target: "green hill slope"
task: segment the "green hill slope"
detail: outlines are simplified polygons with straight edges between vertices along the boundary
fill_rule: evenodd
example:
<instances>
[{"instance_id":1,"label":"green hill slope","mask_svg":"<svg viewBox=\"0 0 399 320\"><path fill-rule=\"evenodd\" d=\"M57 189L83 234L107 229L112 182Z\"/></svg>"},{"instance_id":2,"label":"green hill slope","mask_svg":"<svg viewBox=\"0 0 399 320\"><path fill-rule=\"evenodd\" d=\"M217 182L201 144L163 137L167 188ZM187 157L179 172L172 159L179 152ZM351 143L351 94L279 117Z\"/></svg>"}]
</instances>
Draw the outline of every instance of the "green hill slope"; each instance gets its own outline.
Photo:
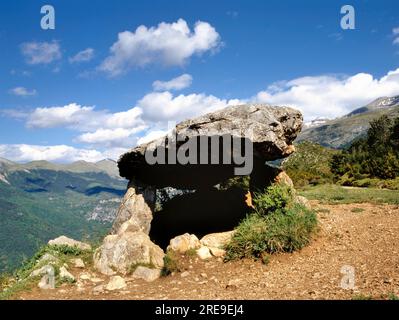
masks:
<instances>
[{"instance_id":1,"label":"green hill slope","mask_svg":"<svg viewBox=\"0 0 399 320\"><path fill-rule=\"evenodd\" d=\"M11 271L26 257L31 256L38 248L49 240L63 234L76 239L84 239L90 241L96 241L108 231L116 213L121 197L126 189L126 181L109 175L108 171L99 169L94 163L94 169L89 164L82 166L76 164L65 166L43 162L30 163L26 165L15 164L0 158L0 272Z\"/></svg>"},{"instance_id":2,"label":"green hill slope","mask_svg":"<svg viewBox=\"0 0 399 320\"><path fill-rule=\"evenodd\" d=\"M380 98L366 106L355 110L346 116L341 118L327 121L320 125L303 129L297 140L298 142L303 141L310 141L327 147L336 148L344 148L350 145L352 141L366 133L369 127L370 121L376 119L385 114L391 118L399 117L399 96L395 97L389 98Z\"/></svg>"}]
</instances>

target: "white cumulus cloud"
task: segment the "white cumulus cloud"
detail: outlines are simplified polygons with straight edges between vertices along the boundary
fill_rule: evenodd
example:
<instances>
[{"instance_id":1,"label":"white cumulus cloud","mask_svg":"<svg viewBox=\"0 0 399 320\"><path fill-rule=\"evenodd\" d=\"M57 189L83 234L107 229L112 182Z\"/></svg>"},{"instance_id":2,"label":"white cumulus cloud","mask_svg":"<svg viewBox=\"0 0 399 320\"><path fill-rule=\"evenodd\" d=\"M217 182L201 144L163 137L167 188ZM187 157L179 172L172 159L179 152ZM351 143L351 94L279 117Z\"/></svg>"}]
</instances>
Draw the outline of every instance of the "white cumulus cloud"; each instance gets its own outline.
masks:
<instances>
[{"instance_id":1,"label":"white cumulus cloud","mask_svg":"<svg viewBox=\"0 0 399 320\"><path fill-rule=\"evenodd\" d=\"M215 50L220 44L220 37L215 28L206 22L198 21L195 25L192 32L185 20L180 19L176 22L172 23L161 22L157 27L148 27L141 25L133 32L129 31L125 31L118 34L118 40L114 43L110 49L110 54L102 63L98 68L112 76L118 75L133 67L143 67L152 64L159 64L165 66L182 66L193 54L201 54L211 50Z\"/></svg>"},{"instance_id":2,"label":"white cumulus cloud","mask_svg":"<svg viewBox=\"0 0 399 320\"><path fill-rule=\"evenodd\" d=\"M59 60L62 56L60 45L56 40L51 42L29 42L21 44L21 49L22 53L25 57L27 63L32 65L43 64L48 64L54 61Z\"/></svg>"},{"instance_id":3,"label":"white cumulus cloud","mask_svg":"<svg viewBox=\"0 0 399 320\"><path fill-rule=\"evenodd\" d=\"M273 84L263 91L259 92L255 98L258 102L263 102L275 105L288 105L299 109L303 112L306 119L312 119L318 117L324 117L333 118L344 115L357 108L363 106L380 97L399 95L399 68L389 72L381 78L376 78L372 75L367 73L360 73L350 76L309 76L281 82Z\"/></svg>"},{"instance_id":4,"label":"white cumulus cloud","mask_svg":"<svg viewBox=\"0 0 399 320\"><path fill-rule=\"evenodd\" d=\"M103 128L115 129L116 128L133 128L142 125L142 121L140 117L142 112L140 108L133 108L125 111L114 113L110 113L105 110L96 111L94 106L84 106L74 103L68 105L57 107L45 107L37 108L27 115L26 125L30 128L45 128L66 127L80 131L91 131Z\"/></svg>"},{"instance_id":5,"label":"white cumulus cloud","mask_svg":"<svg viewBox=\"0 0 399 320\"><path fill-rule=\"evenodd\" d=\"M32 89L30 90L24 87L16 87L14 88L9 90L9 93L13 95L25 97L28 96L33 96L37 94L37 91L34 89Z\"/></svg>"},{"instance_id":6,"label":"white cumulus cloud","mask_svg":"<svg viewBox=\"0 0 399 320\"><path fill-rule=\"evenodd\" d=\"M168 81L162 81L158 80L153 82L153 89L156 91L164 91L177 90L181 90L190 86L191 86L193 79L191 75L188 74L184 74L180 76L172 79Z\"/></svg>"},{"instance_id":7,"label":"white cumulus cloud","mask_svg":"<svg viewBox=\"0 0 399 320\"><path fill-rule=\"evenodd\" d=\"M235 99L233 100L220 99L212 95L198 94L194 94L173 96L173 94L167 91L163 92L153 92L146 95L138 102L137 106L141 108L143 112L142 119L154 122L161 121L179 121L227 107L228 105L232 105L240 103L240 100Z\"/></svg>"},{"instance_id":8,"label":"white cumulus cloud","mask_svg":"<svg viewBox=\"0 0 399 320\"><path fill-rule=\"evenodd\" d=\"M0 157L6 158L13 161L20 162L25 162L42 160L58 162L71 162L81 160L92 162L99 161L107 157L104 154L96 150L90 149L80 149L65 145L43 146L38 145L16 144L4 144L0 146Z\"/></svg>"},{"instance_id":9,"label":"white cumulus cloud","mask_svg":"<svg viewBox=\"0 0 399 320\"><path fill-rule=\"evenodd\" d=\"M74 56L69 58L69 62L71 63L75 63L88 62L93 59L94 55L94 49L90 48L88 48L84 50L79 52L75 55Z\"/></svg>"},{"instance_id":10,"label":"white cumulus cloud","mask_svg":"<svg viewBox=\"0 0 399 320\"><path fill-rule=\"evenodd\" d=\"M89 132L81 135L76 139L80 142L86 143L92 145L99 145L102 147L131 147L136 144L137 140L136 134L141 131L146 129L147 127L143 125L132 129L119 128L113 129L99 129L94 132Z\"/></svg>"}]
</instances>

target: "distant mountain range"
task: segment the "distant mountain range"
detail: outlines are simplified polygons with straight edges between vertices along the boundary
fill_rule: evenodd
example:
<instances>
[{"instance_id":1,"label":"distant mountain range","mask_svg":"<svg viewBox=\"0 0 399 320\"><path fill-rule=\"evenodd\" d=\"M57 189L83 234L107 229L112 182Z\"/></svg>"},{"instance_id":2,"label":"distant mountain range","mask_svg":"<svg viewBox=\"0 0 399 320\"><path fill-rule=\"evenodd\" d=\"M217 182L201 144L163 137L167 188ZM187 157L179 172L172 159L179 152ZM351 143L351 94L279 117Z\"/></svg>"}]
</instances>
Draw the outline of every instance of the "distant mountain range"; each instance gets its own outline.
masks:
<instances>
[{"instance_id":1,"label":"distant mountain range","mask_svg":"<svg viewBox=\"0 0 399 320\"><path fill-rule=\"evenodd\" d=\"M51 163L46 161L36 161L25 164L15 163L0 157L0 271L11 271L20 264L24 257L30 257L38 248L49 240L63 234L74 238L95 241L101 238L109 229L114 218L122 196L125 192L127 181L120 178L116 162L112 160L105 160L95 163L90 163L82 161L64 165Z\"/></svg>"},{"instance_id":2,"label":"distant mountain range","mask_svg":"<svg viewBox=\"0 0 399 320\"><path fill-rule=\"evenodd\" d=\"M378 99L363 107L361 107L355 110L343 117L332 120L321 119L307 124L302 131L297 140L298 142L303 141L309 141L317 143L327 147L336 148L343 148L349 145L355 139L365 134L368 130L370 121L375 119L385 114L392 118L399 116L399 96L393 97L383 97Z\"/></svg>"}]
</instances>

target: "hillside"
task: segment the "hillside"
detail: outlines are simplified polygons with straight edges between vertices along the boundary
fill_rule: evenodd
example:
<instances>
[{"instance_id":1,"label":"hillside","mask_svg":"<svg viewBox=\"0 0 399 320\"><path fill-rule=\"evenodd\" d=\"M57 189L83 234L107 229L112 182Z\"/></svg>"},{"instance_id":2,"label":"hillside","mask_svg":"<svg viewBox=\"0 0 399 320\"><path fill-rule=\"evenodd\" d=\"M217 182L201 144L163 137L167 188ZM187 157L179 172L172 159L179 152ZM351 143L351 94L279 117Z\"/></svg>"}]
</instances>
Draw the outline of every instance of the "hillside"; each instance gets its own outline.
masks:
<instances>
[{"instance_id":1,"label":"hillside","mask_svg":"<svg viewBox=\"0 0 399 320\"><path fill-rule=\"evenodd\" d=\"M84 162L78 162L67 165L54 164L43 161L33 162L26 164L17 164L5 159L0 159L0 214L2 221L0 225L0 273L4 271L11 271L20 264L23 259L30 256L42 245L50 239L62 234L69 235L78 239L93 241L100 239L108 230L115 216L118 205L126 187L126 181L116 177L117 168L115 162L108 160L93 164Z\"/></svg>"},{"instance_id":2,"label":"hillside","mask_svg":"<svg viewBox=\"0 0 399 320\"><path fill-rule=\"evenodd\" d=\"M355 110L343 117L332 120L325 121L318 125L305 127L298 137L297 141L311 141L330 148L343 148L347 146L355 139L363 135L369 127L369 122L385 114L391 118L399 116L399 96L394 97L388 97L380 98L365 106Z\"/></svg>"},{"instance_id":3,"label":"hillside","mask_svg":"<svg viewBox=\"0 0 399 320\"><path fill-rule=\"evenodd\" d=\"M284 169L294 182L295 187L301 187L311 184L333 183L333 176L329 164L333 155L339 151L333 149L327 148L315 143L304 141L296 145L296 152L282 162L282 166Z\"/></svg>"}]
</instances>

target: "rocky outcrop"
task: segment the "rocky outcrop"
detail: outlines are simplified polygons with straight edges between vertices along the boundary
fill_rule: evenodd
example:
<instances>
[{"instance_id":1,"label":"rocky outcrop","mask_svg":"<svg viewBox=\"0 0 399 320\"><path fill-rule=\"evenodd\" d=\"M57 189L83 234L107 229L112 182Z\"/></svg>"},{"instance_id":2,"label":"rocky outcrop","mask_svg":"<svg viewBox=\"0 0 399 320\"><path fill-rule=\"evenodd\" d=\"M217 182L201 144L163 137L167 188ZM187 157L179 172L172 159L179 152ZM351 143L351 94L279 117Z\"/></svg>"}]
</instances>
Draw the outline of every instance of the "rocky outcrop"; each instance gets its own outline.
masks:
<instances>
[{"instance_id":1,"label":"rocky outcrop","mask_svg":"<svg viewBox=\"0 0 399 320\"><path fill-rule=\"evenodd\" d=\"M49 241L48 244L51 245L56 245L61 246L63 245L71 247L75 247L81 250L91 250L91 246L89 244L85 243L69 238L65 236L61 236L57 238Z\"/></svg>"}]
</instances>

